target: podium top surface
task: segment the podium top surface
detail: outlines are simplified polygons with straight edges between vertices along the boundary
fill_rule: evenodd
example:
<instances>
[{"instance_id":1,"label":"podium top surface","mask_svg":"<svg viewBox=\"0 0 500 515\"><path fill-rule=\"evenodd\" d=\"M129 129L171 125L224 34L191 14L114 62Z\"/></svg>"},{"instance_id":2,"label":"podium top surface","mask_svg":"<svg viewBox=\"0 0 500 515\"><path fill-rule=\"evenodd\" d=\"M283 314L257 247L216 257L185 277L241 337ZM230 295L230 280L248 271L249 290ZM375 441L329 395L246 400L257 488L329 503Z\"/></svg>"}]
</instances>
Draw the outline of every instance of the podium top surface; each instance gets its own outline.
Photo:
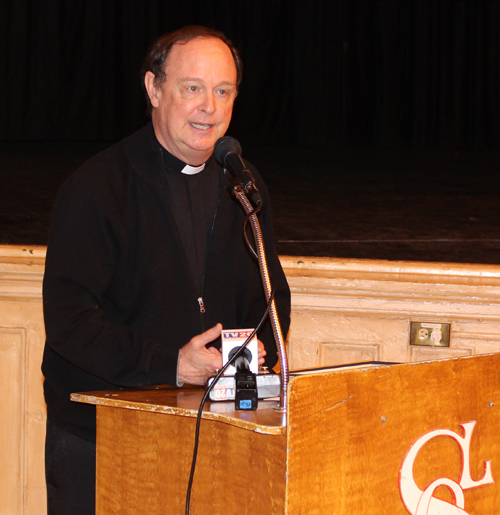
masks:
<instances>
[{"instance_id":1,"label":"podium top surface","mask_svg":"<svg viewBox=\"0 0 500 515\"><path fill-rule=\"evenodd\" d=\"M134 390L74 393L70 396L72 401L95 405L143 411L176 416L196 417L205 391L197 388L178 388L166 386L157 387ZM256 411L235 411L234 402L215 402L207 401L201 418L219 421L259 433L279 435L286 433L286 414L275 409L278 405L278 401L260 401Z\"/></svg>"},{"instance_id":2,"label":"podium top surface","mask_svg":"<svg viewBox=\"0 0 500 515\"><path fill-rule=\"evenodd\" d=\"M184 387L180 388L165 385L129 390L74 393L70 396L72 401L96 405L187 417L197 417L199 409L205 390L198 387ZM287 414L277 410L278 400L259 400L257 411L236 411L234 401L220 402L207 401L201 418L215 420L259 433L279 435L286 434L287 420ZM364 370L383 367L390 363L380 362L363 362L319 368L291 371L290 386L299 378L302 380L327 375L333 372Z\"/></svg>"}]
</instances>

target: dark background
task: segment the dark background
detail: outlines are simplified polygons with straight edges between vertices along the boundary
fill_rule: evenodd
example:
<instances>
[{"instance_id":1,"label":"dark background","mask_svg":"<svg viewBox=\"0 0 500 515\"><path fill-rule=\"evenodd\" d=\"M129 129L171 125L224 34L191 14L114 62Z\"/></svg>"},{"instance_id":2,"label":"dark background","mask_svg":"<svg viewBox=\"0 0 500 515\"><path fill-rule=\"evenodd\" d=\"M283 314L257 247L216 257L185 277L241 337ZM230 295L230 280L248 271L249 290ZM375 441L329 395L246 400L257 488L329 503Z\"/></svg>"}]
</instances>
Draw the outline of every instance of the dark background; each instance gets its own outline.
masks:
<instances>
[{"instance_id":1,"label":"dark background","mask_svg":"<svg viewBox=\"0 0 500 515\"><path fill-rule=\"evenodd\" d=\"M245 156L259 166L269 185L274 202L278 250L283 254L497 263L500 247L498 169L500 150L500 2L491 0L302 0L190 1L150 0L17 0L0 4L0 243L46 244L50 207L61 180L89 155L136 130L147 121L139 71L147 47L159 35L187 24L202 24L222 30L232 39L244 58L243 81L229 133L241 141Z\"/></svg>"}]
</instances>

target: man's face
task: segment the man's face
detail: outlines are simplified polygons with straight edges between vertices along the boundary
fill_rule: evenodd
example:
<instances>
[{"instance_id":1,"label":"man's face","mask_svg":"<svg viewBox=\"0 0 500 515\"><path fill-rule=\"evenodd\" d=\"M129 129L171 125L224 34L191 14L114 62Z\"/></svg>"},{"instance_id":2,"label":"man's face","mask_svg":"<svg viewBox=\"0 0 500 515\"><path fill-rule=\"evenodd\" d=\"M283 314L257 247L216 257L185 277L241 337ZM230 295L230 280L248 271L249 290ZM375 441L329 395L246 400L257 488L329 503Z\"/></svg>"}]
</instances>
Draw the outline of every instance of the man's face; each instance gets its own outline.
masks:
<instances>
[{"instance_id":1,"label":"man's face","mask_svg":"<svg viewBox=\"0 0 500 515\"><path fill-rule=\"evenodd\" d=\"M232 54L228 46L219 39L198 37L186 43L177 44L173 46L165 64L166 81L160 86L156 85L152 72L147 72L145 78L146 87L153 106L152 119L156 135L160 143L173 155L191 165L199 165L206 161L212 153L215 142L224 135L230 123L236 91L237 72Z\"/></svg>"}]
</instances>

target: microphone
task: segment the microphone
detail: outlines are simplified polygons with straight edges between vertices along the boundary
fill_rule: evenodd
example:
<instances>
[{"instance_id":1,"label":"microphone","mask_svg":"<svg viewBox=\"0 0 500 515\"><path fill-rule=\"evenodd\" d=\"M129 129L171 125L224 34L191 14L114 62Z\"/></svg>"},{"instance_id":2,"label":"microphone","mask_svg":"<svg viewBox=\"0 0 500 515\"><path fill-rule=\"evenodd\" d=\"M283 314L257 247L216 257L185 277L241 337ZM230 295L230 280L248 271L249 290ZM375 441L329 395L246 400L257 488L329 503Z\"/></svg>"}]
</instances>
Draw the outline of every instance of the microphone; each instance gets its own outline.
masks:
<instances>
[{"instance_id":1,"label":"microphone","mask_svg":"<svg viewBox=\"0 0 500 515\"><path fill-rule=\"evenodd\" d=\"M260 207L262 203L262 199L255 183L254 177L244 162L241 156L242 149L238 141L231 137L225 136L218 139L214 147L214 154L217 161L230 171L234 178L240 181L242 189L256 207Z\"/></svg>"},{"instance_id":2,"label":"microphone","mask_svg":"<svg viewBox=\"0 0 500 515\"><path fill-rule=\"evenodd\" d=\"M244 348L240 355L235 359L233 365L237 372L242 371L250 371L250 364L252 360L252 353L248 348ZM230 350L228 357L228 361L231 361L235 354L240 350L240 346L237 346Z\"/></svg>"}]
</instances>

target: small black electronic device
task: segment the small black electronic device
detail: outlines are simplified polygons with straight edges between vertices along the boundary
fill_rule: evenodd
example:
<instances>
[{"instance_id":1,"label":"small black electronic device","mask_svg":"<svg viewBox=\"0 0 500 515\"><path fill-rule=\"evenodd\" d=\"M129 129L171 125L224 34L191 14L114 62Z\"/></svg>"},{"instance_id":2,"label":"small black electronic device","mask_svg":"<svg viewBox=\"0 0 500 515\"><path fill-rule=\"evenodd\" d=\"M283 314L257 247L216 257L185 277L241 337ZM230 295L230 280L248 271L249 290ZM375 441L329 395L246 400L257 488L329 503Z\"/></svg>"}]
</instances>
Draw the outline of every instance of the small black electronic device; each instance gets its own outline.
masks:
<instances>
[{"instance_id":1,"label":"small black electronic device","mask_svg":"<svg viewBox=\"0 0 500 515\"><path fill-rule=\"evenodd\" d=\"M236 372L234 376L235 384L235 406L236 410L256 410L258 405L258 400L257 381L256 374L250 371L248 360L244 352L236 359L234 365L236 369Z\"/></svg>"},{"instance_id":2,"label":"small black electronic device","mask_svg":"<svg viewBox=\"0 0 500 515\"><path fill-rule=\"evenodd\" d=\"M236 410L256 410L258 405L258 398L256 374L252 373L253 372L243 370L236 373L234 377L235 381L235 406Z\"/></svg>"}]
</instances>

